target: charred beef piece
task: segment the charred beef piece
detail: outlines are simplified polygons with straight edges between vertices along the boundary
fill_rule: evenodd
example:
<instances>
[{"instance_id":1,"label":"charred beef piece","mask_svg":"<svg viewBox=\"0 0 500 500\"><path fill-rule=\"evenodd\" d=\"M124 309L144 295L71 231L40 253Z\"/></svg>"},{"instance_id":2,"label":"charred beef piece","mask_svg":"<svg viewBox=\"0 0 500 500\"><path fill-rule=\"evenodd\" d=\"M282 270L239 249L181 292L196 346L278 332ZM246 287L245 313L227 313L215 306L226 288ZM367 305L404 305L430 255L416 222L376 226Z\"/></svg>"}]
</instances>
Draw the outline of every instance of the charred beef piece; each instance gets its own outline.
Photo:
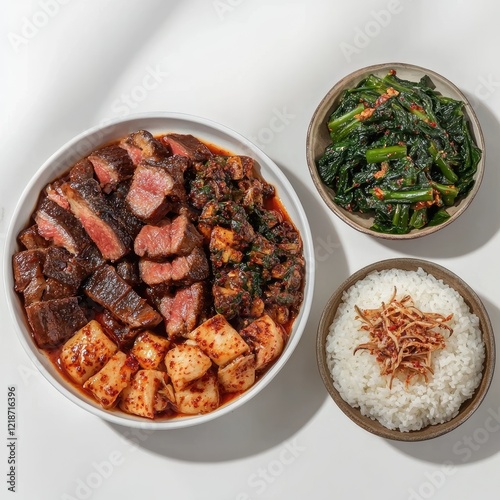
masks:
<instances>
[{"instance_id":1,"label":"charred beef piece","mask_svg":"<svg viewBox=\"0 0 500 500\"><path fill-rule=\"evenodd\" d=\"M88 321L84 311L79 304L78 298L74 297L68 297L66 298L37 302L26 307L27 314L29 323L31 327L35 341L40 348L51 348L56 347L70 338L78 330L85 325Z\"/></svg>"},{"instance_id":2,"label":"charred beef piece","mask_svg":"<svg viewBox=\"0 0 500 500\"><path fill-rule=\"evenodd\" d=\"M188 256L180 256L175 258L170 262L157 262L142 258L139 262L139 268L141 277L144 282L151 286L162 284L188 285L197 281L201 281L207 278L209 274L209 267L207 259L203 249L196 246Z\"/></svg>"},{"instance_id":3,"label":"charred beef piece","mask_svg":"<svg viewBox=\"0 0 500 500\"><path fill-rule=\"evenodd\" d=\"M147 225L143 227L134 242L134 251L139 256L154 260L172 256L173 255L180 256L189 255L195 247L200 246L203 241L203 237L185 215L180 215L172 221L165 219L156 225Z\"/></svg>"},{"instance_id":4,"label":"charred beef piece","mask_svg":"<svg viewBox=\"0 0 500 500\"><path fill-rule=\"evenodd\" d=\"M157 161L171 155L171 153L168 147L160 141L154 138L150 132L142 130L131 134L125 139L119 145L126 150L135 165L138 165L146 160L153 160Z\"/></svg>"},{"instance_id":5,"label":"charred beef piece","mask_svg":"<svg viewBox=\"0 0 500 500\"><path fill-rule=\"evenodd\" d=\"M166 138L173 154L184 156L196 162L202 162L208 160L212 155L212 154L209 148L195 137L189 134L167 134Z\"/></svg>"},{"instance_id":6,"label":"charred beef piece","mask_svg":"<svg viewBox=\"0 0 500 500\"><path fill-rule=\"evenodd\" d=\"M202 314L205 302L205 288L203 282L198 282L184 288L177 289L173 295L167 295L162 298L160 302L159 309L165 320L165 326L169 338L180 336L189 332L198 326L200 318Z\"/></svg>"},{"instance_id":7,"label":"charred beef piece","mask_svg":"<svg viewBox=\"0 0 500 500\"><path fill-rule=\"evenodd\" d=\"M25 306L41 300L45 289L45 279L43 273L43 266L45 259L45 254L44 250L34 249L19 252L13 256L14 287L16 291L22 293L24 297L24 302Z\"/></svg>"},{"instance_id":8,"label":"charred beef piece","mask_svg":"<svg viewBox=\"0 0 500 500\"><path fill-rule=\"evenodd\" d=\"M173 186L169 195L171 199L174 203L185 203L187 200L187 195L184 180L184 174L189 167L190 163L189 159L183 156L178 155L174 155L161 159L160 161L148 160L144 163L146 165L164 168L169 173L173 180Z\"/></svg>"},{"instance_id":9,"label":"charred beef piece","mask_svg":"<svg viewBox=\"0 0 500 500\"><path fill-rule=\"evenodd\" d=\"M86 158L79 161L72 167L70 171L69 176L71 182L81 182L94 177L94 168L92 163Z\"/></svg>"},{"instance_id":10,"label":"charred beef piece","mask_svg":"<svg viewBox=\"0 0 500 500\"><path fill-rule=\"evenodd\" d=\"M124 280L131 286L139 286L141 283L138 266L137 262L133 261L123 260L116 265L116 270L119 276Z\"/></svg>"},{"instance_id":11,"label":"charred beef piece","mask_svg":"<svg viewBox=\"0 0 500 500\"><path fill-rule=\"evenodd\" d=\"M134 170L134 165L127 151L117 145L112 145L97 150L87 157L92 164L96 175L104 192L109 193L114 190L119 183L127 179L132 177Z\"/></svg>"},{"instance_id":12,"label":"charred beef piece","mask_svg":"<svg viewBox=\"0 0 500 500\"><path fill-rule=\"evenodd\" d=\"M27 250L30 250L40 248L44 248L48 246L49 242L39 234L37 225L35 224L23 230L19 233L18 238L19 243L23 245Z\"/></svg>"},{"instance_id":13,"label":"charred beef piece","mask_svg":"<svg viewBox=\"0 0 500 500\"><path fill-rule=\"evenodd\" d=\"M57 180L52 183L46 186L45 190L48 199L52 200L64 209L69 210L70 208L69 203L65 196L64 192L62 190L62 186L65 182L61 180Z\"/></svg>"},{"instance_id":14,"label":"charred beef piece","mask_svg":"<svg viewBox=\"0 0 500 500\"><path fill-rule=\"evenodd\" d=\"M132 239L113 215L113 209L107 202L96 180L90 179L76 183L66 183L62 188L70 204L72 212L79 220L106 260L115 261L127 254L132 248Z\"/></svg>"},{"instance_id":15,"label":"charred beef piece","mask_svg":"<svg viewBox=\"0 0 500 500\"><path fill-rule=\"evenodd\" d=\"M134 239L142 228L144 223L132 213L126 201L126 197L129 191L129 185L126 181L118 185L115 191L110 194L108 198L109 202L113 208L113 212L116 217L130 236Z\"/></svg>"},{"instance_id":16,"label":"charred beef piece","mask_svg":"<svg viewBox=\"0 0 500 500\"><path fill-rule=\"evenodd\" d=\"M73 215L70 211L64 209L54 202L45 198L41 203L35 215L35 219L39 234L57 246L61 246L77 257L79 264L89 273L93 272L96 268L103 264L104 261L99 251L86 232L79 221Z\"/></svg>"},{"instance_id":17,"label":"charred beef piece","mask_svg":"<svg viewBox=\"0 0 500 500\"><path fill-rule=\"evenodd\" d=\"M74 289L74 295L84 279L88 274L84 268L79 264L76 258L63 248L54 246L47 249L45 253L45 259L43 269L43 273L47 278L51 278L65 284Z\"/></svg>"},{"instance_id":18,"label":"charred beef piece","mask_svg":"<svg viewBox=\"0 0 500 500\"><path fill-rule=\"evenodd\" d=\"M135 329L118 321L106 308L103 311L96 314L95 319L100 323L108 337L109 337L117 344L119 349L126 349L131 347L135 338L142 329Z\"/></svg>"},{"instance_id":19,"label":"charred beef piece","mask_svg":"<svg viewBox=\"0 0 500 500\"><path fill-rule=\"evenodd\" d=\"M126 198L127 203L132 213L141 220L148 223L154 223L160 220L167 214L170 209L170 205L167 196L172 193L174 185L174 181L171 175L163 167L140 165L136 168L131 185L131 186Z\"/></svg>"},{"instance_id":20,"label":"charred beef piece","mask_svg":"<svg viewBox=\"0 0 500 500\"><path fill-rule=\"evenodd\" d=\"M76 295L78 289L73 286L67 284L53 278L47 278L45 281L45 287L43 296L42 300L46 301L55 299L59 299L63 298L72 297Z\"/></svg>"},{"instance_id":21,"label":"charred beef piece","mask_svg":"<svg viewBox=\"0 0 500 500\"><path fill-rule=\"evenodd\" d=\"M144 298L137 294L126 281L120 277L113 266L109 265L105 265L92 274L84 286L85 293L95 302L107 309L118 319L124 323L134 328L144 327L144 328L156 326L161 320L161 315L149 305Z\"/></svg>"}]
</instances>

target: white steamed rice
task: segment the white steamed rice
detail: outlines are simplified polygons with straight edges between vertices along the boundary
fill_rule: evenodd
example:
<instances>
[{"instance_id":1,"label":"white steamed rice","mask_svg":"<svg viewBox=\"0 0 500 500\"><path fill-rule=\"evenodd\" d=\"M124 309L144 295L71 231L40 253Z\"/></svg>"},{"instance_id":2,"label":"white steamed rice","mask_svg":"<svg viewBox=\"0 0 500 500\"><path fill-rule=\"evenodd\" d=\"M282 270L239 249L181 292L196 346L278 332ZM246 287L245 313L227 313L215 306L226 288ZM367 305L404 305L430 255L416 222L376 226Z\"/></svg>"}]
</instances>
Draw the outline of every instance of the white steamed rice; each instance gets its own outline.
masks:
<instances>
[{"instance_id":1,"label":"white steamed rice","mask_svg":"<svg viewBox=\"0 0 500 500\"><path fill-rule=\"evenodd\" d=\"M464 300L458 292L421 269L414 271L393 269L370 273L345 292L326 340L327 363L335 386L344 400L353 407L359 408L362 414L378 421L388 429L404 431L418 430L431 424L443 423L456 416L462 403L472 396L481 381L485 350L477 316L471 313ZM380 375L380 367L375 357L366 350L360 350L353 356L353 351L359 344L370 340L369 332L360 330L361 322L356 319L355 304L362 309L379 308L383 302L389 302L395 286L397 287L397 300L408 294L412 297L416 307L425 312L433 312L445 315L453 313L453 318L448 324L454 330L450 338L445 332L446 348L432 354L432 366L434 373L426 384L422 377L414 378L407 388L403 379L394 378L391 390L388 385L388 377Z\"/></svg>"}]
</instances>

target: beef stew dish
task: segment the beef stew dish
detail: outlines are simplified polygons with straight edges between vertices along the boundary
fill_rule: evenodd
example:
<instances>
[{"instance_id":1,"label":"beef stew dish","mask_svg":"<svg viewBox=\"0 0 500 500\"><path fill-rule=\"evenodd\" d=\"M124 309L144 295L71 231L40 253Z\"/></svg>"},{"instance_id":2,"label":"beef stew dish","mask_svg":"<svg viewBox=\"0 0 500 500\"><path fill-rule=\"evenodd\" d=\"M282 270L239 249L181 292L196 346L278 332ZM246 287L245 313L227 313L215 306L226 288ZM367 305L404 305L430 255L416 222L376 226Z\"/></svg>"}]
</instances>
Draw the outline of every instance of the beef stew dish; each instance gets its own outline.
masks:
<instances>
[{"instance_id":1,"label":"beef stew dish","mask_svg":"<svg viewBox=\"0 0 500 500\"><path fill-rule=\"evenodd\" d=\"M257 162L249 156L232 155L189 134L171 133L156 136L142 128L87 155L43 189L28 226L17 234L19 248L12 257L14 288L23 304L34 344L52 361L60 375L107 410L130 414L147 419L168 419L210 413L251 388L281 356L304 299L305 273L306 267L301 236L282 205L275 188L259 175Z\"/></svg>"}]
</instances>

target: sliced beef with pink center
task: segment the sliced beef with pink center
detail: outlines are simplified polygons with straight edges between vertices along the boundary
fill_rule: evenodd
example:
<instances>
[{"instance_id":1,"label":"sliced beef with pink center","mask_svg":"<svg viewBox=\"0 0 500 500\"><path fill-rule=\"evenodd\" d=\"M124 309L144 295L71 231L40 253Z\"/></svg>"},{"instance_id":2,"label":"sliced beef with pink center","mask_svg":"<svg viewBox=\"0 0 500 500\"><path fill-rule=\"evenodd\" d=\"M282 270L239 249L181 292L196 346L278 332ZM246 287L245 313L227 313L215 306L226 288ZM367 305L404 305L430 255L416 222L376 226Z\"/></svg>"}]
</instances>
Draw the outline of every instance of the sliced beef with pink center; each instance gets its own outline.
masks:
<instances>
[{"instance_id":1,"label":"sliced beef with pink center","mask_svg":"<svg viewBox=\"0 0 500 500\"><path fill-rule=\"evenodd\" d=\"M132 239L123 227L113 215L113 209L104 196L97 182L93 179L88 179L82 182L74 183L66 183L62 188L70 204L71 210L81 223L87 233L99 249L106 260L115 261L127 254L132 249Z\"/></svg>"},{"instance_id":2,"label":"sliced beef with pink center","mask_svg":"<svg viewBox=\"0 0 500 500\"><path fill-rule=\"evenodd\" d=\"M195 137L189 134L167 134L166 138L173 154L184 156L196 162L202 162L207 160L213 155L208 147Z\"/></svg>"},{"instance_id":3,"label":"sliced beef with pink center","mask_svg":"<svg viewBox=\"0 0 500 500\"><path fill-rule=\"evenodd\" d=\"M180 215L172 221L165 219L156 225L147 225L143 227L134 242L134 251L138 256L156 260L174 255L181 256L190 254L195 247L202 245L203 237L185 215Z\"/></svg>"},{"instance_id":4,"label":"sliced beef with pink center","mask_svg":"<svg viewBox=\"0 0 500 500\"><path fill-rule=\"evenodd\" d=\"M172 156L166 157L156 161L151 159L146 161L145 164L146 165L164 168L169 173L173 180L173 186L169 195L174 203L185 203L187 200L187 195L185 185L184 174L189 167L191 162L188 157L177 155Z\"/></svg>"},{"instance_id":5,"label":"sliced beef with pink center","mask_svg":"<svg viewBox=\"0 0 500 500\"><path fill-rule=\"evenodd\" d=\"M171 193L174 185L174 181L172 177L164 168L151 166L139 165L136 169L133 177L131 186L126 198L127 203L132 213L142 221L152 223L159 221L168 213L170 206L167 196Z\"/></svg>"},{"instance_id":6,"label":"sliced beef with pink center","mask_svg":"<svg viewBox=\"0 0 500 500\"><path fill-rule=\"evenodd\" d=\"M206 279L209 274L209 267L207 259L203 249L196 246L188 256L180 256L175 258L169 262L157 262L144 258L139 261L139 269L142 280L148 285L153 286L163 284L187 285Z\"/></svg>"},{"instance_id":7,"label":"sliced beef with pink center","mask_svg":"<svg viewBox=\"0 0 500 500\"><path fill-rule=\"evenodd\" d=\"M204 308L205 300L205 288L203 282L197 282L187 287L178 289L172 294L164 296L160 302L159 309L165 320L165 324L167 333L170 338L176 337L190 332L198 325Z\"/></svg>"},{"instance_id":8,"label":"sliced beef with pink center","mask_svg":"<svg viewBox=\"0 0 500 500\"><path fill-rule=\"evenodd\" d=\"M45 190L46 192L47 198L53 201L63 208L69 210L70 208L69 203L64 194L62 190L62 186L65 182L61 180L58 180L46 186Z\"/></svg>"},{"instance_id":9,"label":"sliced beef with pink center","mask_svg":"<svg viewBox=\"0 0 500 500\"><path fill-rule=\"evenodd\" d=\"M96 175L104 192L109 193L114 190L119 183L133 176L134 169L134 165L127 151L116 144L99 149L88 156L88 160L92 163Z\"/></svg>"},{"instance_id":10,"label":"sliced beef with pink center","mask_svg":"<svg viewBox=\"0 0 500 500\"><path fill-rule=\"evenodd\" d=\"M61 207L56 203L46 198L41 203L34 217L36 222L38 232L41 236L55 245L63 247L72 254L77 256L77 259L80 265L85 268L88 273L92 272L104 262L100 252L88 235L79 221L71 212Z\"/></svg>"},{"instance_id":11,"label":"sliced beef with pink center","mask_svg":"<svg viewBox=\"0 0 500 500\"><path fill-rule=\"evenodd\" d=\"M121 141L120 146L126 150L135 165L139 165L144 161L149 159L154 160L159 160L171 155L169 148L163 143L157 139L149 132L144 130L139 131L131 134L128 137Z\"/></svg>"}]
</instances>

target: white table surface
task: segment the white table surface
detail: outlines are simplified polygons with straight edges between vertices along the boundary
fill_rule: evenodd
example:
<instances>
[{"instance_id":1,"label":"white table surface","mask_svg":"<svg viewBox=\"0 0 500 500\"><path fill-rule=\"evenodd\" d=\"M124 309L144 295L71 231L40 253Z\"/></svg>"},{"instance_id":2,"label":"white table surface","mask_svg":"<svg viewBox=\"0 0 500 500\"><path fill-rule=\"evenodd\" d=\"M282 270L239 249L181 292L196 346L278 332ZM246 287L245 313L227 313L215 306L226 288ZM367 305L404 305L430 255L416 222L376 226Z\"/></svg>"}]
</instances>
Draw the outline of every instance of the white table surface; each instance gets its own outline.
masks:
<instances>
[{"instance_id":1,"label":"white table surface","mask_svg":"<svg viewBox=\"0 0 500 500\"><path fill-rule=\"evenodd\" d=\"M186 1L160 0L7 0L3 5L0 43L2 67L0 222L1 251L11 215L24 186L47 157L76 134L103 121L131 113L160 110L199 115L221 123L252 139L280 166L296 190L309 217L317 258L315 298L306 330L294 354L275 380L247 405L206 425L164 432L131 431L101 420L66 400L34 368L17 338L8 313L4 292L0 298L2 324L0 358L1 498L74 500L170 498L181 499L373 499L393 500L497 498L500 480L500 386L498 373L482 406L462 427L433 441L409 444L381 439L355 426L328 397L318 374L315 358L315 338L320 313L332 291L351 273L372 262L393 257L419 257L444 265L467 281L482 298L497 331L500 327L499 271L500 101L500 7L492 0L461 1L360 0L356 1L318 0L190 0ZM457 84L471 100L482 125L487 147L486 173L479 194L459 221L429 237L404 244L375 239L350 229L326 209L315 190L305 161L305 138L309 120L321 97L343 76L365 65L393 61L412 63L437 71ZM7 387L17 386L17 478L15 495L7 490Z\"/></svg>"}]
</instances>

